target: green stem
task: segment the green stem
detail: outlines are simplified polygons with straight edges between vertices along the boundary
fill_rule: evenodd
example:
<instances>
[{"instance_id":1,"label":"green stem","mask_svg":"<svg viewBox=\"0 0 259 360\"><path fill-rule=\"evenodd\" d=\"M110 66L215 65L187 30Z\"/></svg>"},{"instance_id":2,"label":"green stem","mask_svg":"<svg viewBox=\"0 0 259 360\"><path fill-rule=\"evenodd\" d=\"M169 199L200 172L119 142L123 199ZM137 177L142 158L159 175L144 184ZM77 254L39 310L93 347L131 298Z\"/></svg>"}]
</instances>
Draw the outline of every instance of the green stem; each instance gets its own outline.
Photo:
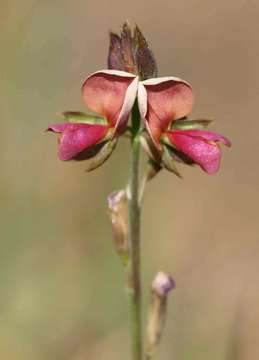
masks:
<instances>
[{"instance_id":1,"label":"green stem","mask_svg":"<svg viewBox=\"0 0 259 360\"><path fill-rule=\"evenodd\" d=\"M136 131L132 132L132 148L131 163L129 187L129 230L130 252L130 257L127 272L127 285L129 304L129 317L131 341L131 360L142 360L142 337L141 314L141 290L140 267L140 219L141 211L139 203L139 179L140 157L140 144L139 133L137 129L138 125L138 113L133 114L132 122L135 126Z\"/></svg>"}]
</instances>

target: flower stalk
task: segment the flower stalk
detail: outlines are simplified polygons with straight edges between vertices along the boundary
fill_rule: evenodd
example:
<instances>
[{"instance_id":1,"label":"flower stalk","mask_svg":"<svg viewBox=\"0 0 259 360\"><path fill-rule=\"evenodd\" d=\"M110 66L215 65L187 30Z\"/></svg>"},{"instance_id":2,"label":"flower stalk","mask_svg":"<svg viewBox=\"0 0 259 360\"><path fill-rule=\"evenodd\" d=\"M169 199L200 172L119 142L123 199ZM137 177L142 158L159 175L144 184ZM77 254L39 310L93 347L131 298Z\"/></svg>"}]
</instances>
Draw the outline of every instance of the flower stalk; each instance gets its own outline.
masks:
<instances>
[{"instance_id":1,"label":"flower stalk","mask_svg":"<svg viewBox=\"0 0 259 360\"><path fill-rule=\"evenodd\" d=\"M129 244L130 250L129 261L127 269L127 276L126 283L129 307L129 320L131 339L131 354L132 360L142 360L142 341L141 296L140 258L140 228L141 208L139 202L140 154L140 138L139 134L140 124L140 116L137 108L135 107L132 113L132 132L131 155L130 177L128 189L129 219Z\"/></svg>"}]
</instances>

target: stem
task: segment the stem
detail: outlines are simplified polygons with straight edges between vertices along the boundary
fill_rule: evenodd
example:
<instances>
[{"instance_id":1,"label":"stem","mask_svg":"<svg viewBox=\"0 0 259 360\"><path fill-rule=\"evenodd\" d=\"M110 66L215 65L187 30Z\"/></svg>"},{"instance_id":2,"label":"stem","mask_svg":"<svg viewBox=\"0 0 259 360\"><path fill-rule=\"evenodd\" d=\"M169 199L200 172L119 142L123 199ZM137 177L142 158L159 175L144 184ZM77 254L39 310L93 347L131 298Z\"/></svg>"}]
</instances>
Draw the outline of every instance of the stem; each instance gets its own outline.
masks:
<instances>
[{"instance_id":1,"label":"stem","mask_svg":"<svg viewBox=\"0 0 259 360\"><path fill-rule=\"evenodd\" d=\"M134 125L134 131L132 133L132 149L129 188L129 231L130 253L130 257L127 272L127 285L129 305L129 317L131 341L131 360L142 360L142 337L141 314L141 291L140 268L140 219L141 211L139 203L139 179L140 157L139 121L139 115L136 110L132 115L132 122Z\"/></svg>"}]
</instances>

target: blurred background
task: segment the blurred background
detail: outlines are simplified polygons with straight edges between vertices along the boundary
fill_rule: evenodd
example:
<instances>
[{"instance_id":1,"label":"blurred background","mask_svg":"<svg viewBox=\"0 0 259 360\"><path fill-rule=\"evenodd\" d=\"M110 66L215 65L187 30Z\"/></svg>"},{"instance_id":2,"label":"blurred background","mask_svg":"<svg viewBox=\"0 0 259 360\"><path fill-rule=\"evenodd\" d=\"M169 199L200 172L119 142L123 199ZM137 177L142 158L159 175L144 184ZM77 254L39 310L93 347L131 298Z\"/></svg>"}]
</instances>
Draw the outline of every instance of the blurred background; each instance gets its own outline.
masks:
<instances>
[{"instance_id":1,"label":"blurred background","mask_svg":"<svg viewBox=\"0 0 259 360\"><path fill-rule=\"evenodd\" d=\"M128 143L122 139L113 157L94 173L86 174L84 163L63 163L57 159L56 137L43 131L49 124L55 122L59 113L66 110L85 110L80 94L81 81L90 73L106 67L109 30L119 31L123 21L127 19L133 24L137 23L145 34L158 61L160 76L175 75L190 81L194 88L197 100L192 116L215 119L212 129L230 137L233 148L224 152L221 170L216 176L208 176L198 168L180 167L184 180L163 171L148 187L143 213L143 256L144 304L148 303L149 285L158 269L171 272L178 286L170 298L166 332L160 348L159 359L204 360L250 360L259 358L259 164L259 126L258 111L259 91L258 58L259 54L258 19L259 3L255 0L210 1L206 0L151 0L123 2L118 0L75 0L0 0L0 55L1 172L0 306L0 358L11 360L114 360L125 359L128 348L127 314L121 265L113 251L112 236L106 208L106 197L113 190L121 188L126 183L128 168Z\"/></svg>"}]
</instances>

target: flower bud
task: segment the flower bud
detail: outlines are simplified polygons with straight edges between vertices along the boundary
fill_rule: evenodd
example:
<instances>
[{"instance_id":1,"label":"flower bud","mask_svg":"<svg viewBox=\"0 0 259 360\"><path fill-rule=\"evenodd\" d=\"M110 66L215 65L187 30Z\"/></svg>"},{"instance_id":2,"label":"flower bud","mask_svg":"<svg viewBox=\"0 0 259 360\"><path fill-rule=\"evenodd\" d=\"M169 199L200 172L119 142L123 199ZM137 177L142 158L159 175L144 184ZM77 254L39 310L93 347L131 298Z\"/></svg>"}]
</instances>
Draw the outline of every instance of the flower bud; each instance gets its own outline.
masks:
<instances>
[{"instance_id":1,"label":"flower bud","mask_svg":"<svg viewBox=\"0 0 259 360\"><path fill-rule=\"evenodd\" d=\"M129 251L128 246L128 215L126 190L121 190L119 191L115 191L111 193L108 197L108 207L113 231L114 241L116 251L122 260L125 266L127 264Z\"/></svg>"},{"instance_id":2,"label":"flower bud","mask_svg":"<svg viewBox=\"0 0 259 360\"><path fill-rule=\"evenodd\" d=\"M146 355L149 360L152 357L156 351L160 341L163 331L165 323L166 318L167 302L167 297L171 290L175 287L175 283L173 279L167 273L159 272L155 278L152 284L151 299L149 311L147 330L147 334Z\"/></svg>"},{"instance_id":3,"label":"flower bud","mask_svg":"<svg viewBox=\"0 0 259 360\"><path fill-rule=\"evenodd\" d=\"M175 283L172 277L169 275L163 272L159 272L155 278L152 284L152 290L161 297L166 297L171 290L175 288Z\"/></svg>"},{"instance_id":4,"label":"flower bud","mask_svg":"<svg viewBox=\"0 0 259 360\"><path fill-rule=\"evenodd\" d=\"M137 62L138 73L141 79L145 79L157 77L158 73L158 70L156 61L152 51L151 51L145 38L140 30L138 26L136 26L134 30L134 36L135 54L136 64Z\"/></svg>"},{"instance_id":5,"label":"flower bud","mask_svg":"<svg viewBox=\"0 0 259 360\"><path fill-rule=\"evenodd\" d=\"M129 24L125 22L122 27L121 34L119 35L115 33L111 32L110 35L110 43L108 57L108 68L110 69L124 71L132 73L137 75L137 65L135 61L134 52L134 46L132 34Z\"/></svg>"},{"instance_id":6,"label":"flower bud","mask_svg":"<svg viewBox=\"0 0 259 360\"><path fill-rule=\"evenodd\" d=\"M115 33L111 32L110 35L110 43L108 57L108 68L115 70L120 70L132 73L138 75L142 80L154 77L157 77L157 64L153 54L149 47L147 42L145 38L138 27L139 26L135 26L133 33L133 35L130 27L127 22L123 24L121 34L119 35Z\"/></svg>"}]
</instances>

